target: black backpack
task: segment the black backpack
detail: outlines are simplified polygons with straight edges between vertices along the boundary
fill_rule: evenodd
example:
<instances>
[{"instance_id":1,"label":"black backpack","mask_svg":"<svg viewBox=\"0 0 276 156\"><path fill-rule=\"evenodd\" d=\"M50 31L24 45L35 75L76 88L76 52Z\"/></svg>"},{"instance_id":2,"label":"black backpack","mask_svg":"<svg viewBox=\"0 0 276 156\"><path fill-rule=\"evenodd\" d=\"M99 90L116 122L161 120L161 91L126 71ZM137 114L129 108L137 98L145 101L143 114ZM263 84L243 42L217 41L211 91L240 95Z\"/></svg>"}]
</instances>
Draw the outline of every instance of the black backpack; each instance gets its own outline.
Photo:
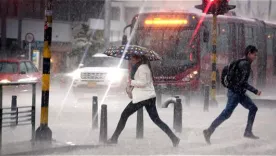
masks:
<instances>
[{"instance_id":1,"label":"black backpack","mask_svg":"<svg viewBox=\"0 0 276 156\"><path fill-rule=\"evenodd\" d=\"M240 60L236 60L230 63L230 65L223 66L225 67L222 69L221 78L221 82L224 87L228 88L233 85L234 82L233 79L235 76L235 72L238 65L243 59L238 59ZM231 70L231 74L230 72Z\"/></svg>"}]
</instances>

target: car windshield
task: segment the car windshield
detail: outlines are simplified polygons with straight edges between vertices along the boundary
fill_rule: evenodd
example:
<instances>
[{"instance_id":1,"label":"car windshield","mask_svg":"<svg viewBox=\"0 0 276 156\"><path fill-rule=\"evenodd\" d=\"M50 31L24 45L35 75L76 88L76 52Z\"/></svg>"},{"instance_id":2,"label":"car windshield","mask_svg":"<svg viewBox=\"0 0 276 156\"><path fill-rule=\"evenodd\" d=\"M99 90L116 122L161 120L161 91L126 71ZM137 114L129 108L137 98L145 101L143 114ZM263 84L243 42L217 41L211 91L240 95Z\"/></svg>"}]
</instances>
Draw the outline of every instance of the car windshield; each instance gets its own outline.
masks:
<instances>
[{"instance_id":1,"label":"car windshield","mask_svg":"<svg viewBox=\"0 0 276 156\"><path fill-rule=\"evenodd\" d=\"M0 62L0 73L17 73L18 69L17 63L11 62Z\"/></svg>"},{"instance_id":2,"label":"car windshield","mask_svg":"<svg viewBox=\"0 0 276 156\"><path fill-rule=\"evenodd\" d=\"M119 65L120 59L121 58L107 57L92 57L92 59L86 60L84 63L84 67L117 67ZM124 68L126 69L128 68L128 64L127 61L124 60L121 65L120 68Z\"/></svg>"}]
</instances>

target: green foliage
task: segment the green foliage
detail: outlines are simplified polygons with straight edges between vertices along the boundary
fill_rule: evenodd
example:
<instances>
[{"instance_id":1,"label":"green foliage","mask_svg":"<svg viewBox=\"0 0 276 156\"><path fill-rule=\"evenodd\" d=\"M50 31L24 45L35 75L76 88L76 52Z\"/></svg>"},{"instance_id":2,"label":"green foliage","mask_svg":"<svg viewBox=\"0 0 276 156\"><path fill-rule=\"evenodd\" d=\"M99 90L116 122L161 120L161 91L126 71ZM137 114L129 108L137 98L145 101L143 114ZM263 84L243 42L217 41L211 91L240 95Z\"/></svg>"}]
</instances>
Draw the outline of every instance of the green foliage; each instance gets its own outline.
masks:
<instances>
[{"instance_id":1,"label":"green foliage","mask_svg":"<svg viewBox=\"0 0 276 156\"><path fill-rule=\"evenodd\" d=\"M73 38L74 38L73 45L72 43L73 47L71 53L69 53L69 57L77 57L79 61L83 56L86 49L89 48L88 50L85 58L87 58L91 57L96 53L101 51L104 47L104 31L102 30L91 30L89 29L89 25L85 24L81 24L81 28Z\"/></svg>"}]
</instances>

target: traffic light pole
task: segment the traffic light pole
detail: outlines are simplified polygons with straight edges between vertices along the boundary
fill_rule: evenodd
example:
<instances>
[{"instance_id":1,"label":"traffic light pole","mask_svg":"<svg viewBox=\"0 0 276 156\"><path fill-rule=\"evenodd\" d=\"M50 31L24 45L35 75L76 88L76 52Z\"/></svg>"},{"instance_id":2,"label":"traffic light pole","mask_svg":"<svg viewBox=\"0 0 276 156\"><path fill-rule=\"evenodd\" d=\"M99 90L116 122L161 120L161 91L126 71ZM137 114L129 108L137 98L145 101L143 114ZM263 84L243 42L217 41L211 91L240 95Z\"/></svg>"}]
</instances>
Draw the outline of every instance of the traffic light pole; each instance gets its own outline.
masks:
<instances>
[{"instance_id":1,"label":"traffic light pole","mask_svg":"<svg viewBox=\"0 0 276 156\"><path fill-rule=\"evenodd\" d=\"M48 126L48 114L49 96L50 76L50 65L51 53L50 46L51 48L52 30L52 0L47 0L46 5L45 15L44 34L44 39L43 60L43 69L42 84L42 88L41 109L41 113L40 126L36 131L36 138L35 136L36 141L51 141L52 139L52 132Z\"/></svg>"},{"instance_id":2,"label":"traffic light pole","mask_svg":"<svg viewBox=\"0 0 276 156\"><path fill-rule=\"evenodd\" d=\"M212 14L213 16L213 20L212 39L212 52L211 57L212 65L211 84L211 97L210 104L213 105L217 106L218 104L216 98L216 90L217 76L216 61L217 57L216 53L217 47L217 17L218 15L222 15L226 13L230 10L234 9L237 6L233 5L229 5L229 0L202 0L202 4L200 5L195 5L195 8L202 10L202 12L208 14Z\"/></svg>"},{"instance_id":3,"label":"traffic light pole","mask_svg":"<svg viewBox=\"0 0 276 156\"><path fill-rule=\"evenodd\" d=\"M216 93L216 85L217 77L216 79L217 75L216 70L217 70L216 68L217 52L217 15L215 12L213 15L213 21L212 38L212 53L211 57L212 65L211 84L211 99L210 104L213 105L217 106Z\"/></svg>"}]
</instances>

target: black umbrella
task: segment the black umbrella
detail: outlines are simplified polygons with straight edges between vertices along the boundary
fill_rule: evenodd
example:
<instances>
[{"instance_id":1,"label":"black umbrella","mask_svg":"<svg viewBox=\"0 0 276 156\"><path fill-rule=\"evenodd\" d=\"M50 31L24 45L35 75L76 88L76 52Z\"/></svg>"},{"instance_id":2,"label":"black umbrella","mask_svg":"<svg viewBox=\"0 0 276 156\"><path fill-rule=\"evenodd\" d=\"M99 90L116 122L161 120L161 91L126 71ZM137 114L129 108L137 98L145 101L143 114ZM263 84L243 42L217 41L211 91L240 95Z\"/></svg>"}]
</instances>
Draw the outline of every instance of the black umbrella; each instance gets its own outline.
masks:
<instances>
[{"instance_id":1,"label":"black umbrella","mask_svg":"<svg viewBox=\"0 0 276 156\"><path fill-rule=\"evenodd\" d=\"M161 60L161 58L157 53L152 50L147 49L147 48L135 45L122 45L118 47L112 47L107 49L104 53L105 54L109 56L121 58L123 55L125 60L130 60L131 56L134 55L141 55L146 56L149 61L152 61Z\"/></svg>"}]
</instances>

